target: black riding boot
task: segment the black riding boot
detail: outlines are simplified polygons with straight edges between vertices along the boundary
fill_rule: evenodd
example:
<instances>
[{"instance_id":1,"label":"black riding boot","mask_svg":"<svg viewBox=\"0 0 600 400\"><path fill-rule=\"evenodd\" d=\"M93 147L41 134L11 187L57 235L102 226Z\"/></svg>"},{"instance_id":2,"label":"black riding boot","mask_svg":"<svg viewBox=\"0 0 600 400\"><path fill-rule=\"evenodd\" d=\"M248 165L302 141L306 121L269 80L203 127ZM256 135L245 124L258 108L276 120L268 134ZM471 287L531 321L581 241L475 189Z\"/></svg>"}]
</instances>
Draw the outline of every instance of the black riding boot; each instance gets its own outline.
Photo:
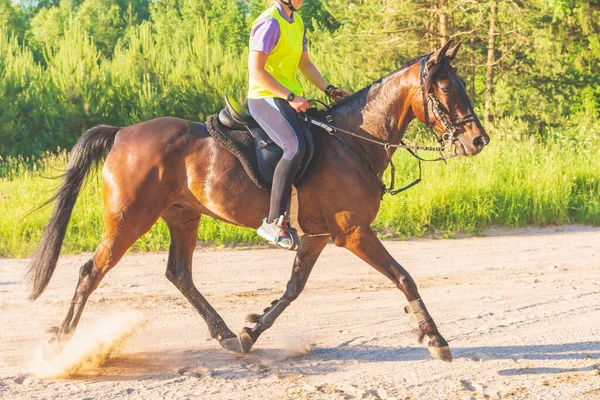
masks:
<instances>
[{"instance_id":1,"label":"black riding boot","mask_svg":"<svg viewBox=\"0 0 600 400\"><path fill-rule=\"evenodd\" d=\"M298 166L297 164L285 159L281 159L277 165L274 174L271 193L269 214L267 220L269 223L274 221L284 214L287 203L290 197L294 178L298 171Z\"/></svg>"}]
</instances>

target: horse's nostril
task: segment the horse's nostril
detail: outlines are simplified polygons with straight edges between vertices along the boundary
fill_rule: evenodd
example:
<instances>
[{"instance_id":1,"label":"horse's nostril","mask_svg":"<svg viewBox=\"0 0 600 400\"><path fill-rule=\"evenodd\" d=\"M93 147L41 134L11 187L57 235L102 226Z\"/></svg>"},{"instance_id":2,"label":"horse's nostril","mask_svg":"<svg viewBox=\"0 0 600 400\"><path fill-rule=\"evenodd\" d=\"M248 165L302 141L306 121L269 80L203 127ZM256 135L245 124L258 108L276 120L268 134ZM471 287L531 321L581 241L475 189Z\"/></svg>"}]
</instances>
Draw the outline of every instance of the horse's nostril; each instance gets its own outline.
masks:
<instances>
[{"instance_id":1,"label":"horse's nostril","mask_svg":"<svg viewBox=\"0 0 600 400\"><path fill-rule=\"evenodd\" d=\"M473 145L477 148L479 149L484 147L486 143L485 142L483 136L477 136L473 141Z\"/></svg>"}]
</instances>

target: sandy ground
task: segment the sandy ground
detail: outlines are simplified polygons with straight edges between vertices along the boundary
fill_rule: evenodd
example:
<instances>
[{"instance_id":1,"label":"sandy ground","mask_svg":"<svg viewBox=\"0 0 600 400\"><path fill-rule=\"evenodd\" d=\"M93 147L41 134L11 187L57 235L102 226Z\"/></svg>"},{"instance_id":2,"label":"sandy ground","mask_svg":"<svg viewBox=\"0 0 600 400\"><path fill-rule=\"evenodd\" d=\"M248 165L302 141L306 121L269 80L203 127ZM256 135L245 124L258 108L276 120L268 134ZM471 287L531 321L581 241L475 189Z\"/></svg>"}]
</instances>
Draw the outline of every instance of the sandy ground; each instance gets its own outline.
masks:
<instances>
[{"instance_id":1,"label":"sandy ground","mask_svg":"<svg viewBox=\"0 0 600 400\"><path fill-rule=\"evenodd\" d=\"M90 299L79 326L82 340L117 339L99 360L80 363L67 376L43 379L31 372L40 366L34 353L49 335L46 330L62 321L76 284L78 270L90 254L62 257L47 291L36 303L27 302L22 277L28 260L0 259L0 399L15 399L433 399L600 399L600 228L565 227L492 234L488 237L447 240L386 241L387 249L411 272L433 317L453 350L454 362L446 363L432 359L424 345L418 345L412 323L402 311L405 301L400 292L374 270L348 252L329 244L317 263L304 293L261 338L250 355L237 356L224 351L209 335L205 323L164 276L167 254L128 254L106 278ZM276 249L242 250L220 249L197 249L194 261L194 278L200 290L237 333L244 325L245 314L260 311L284 291L294 254ZM135 322L127 311L135 310L144 322ZM126 318L126 329L135 328L132 334L118 330ZM106 327L117 327L117 332L105 332Z\"/></svg>"}]
</instances>

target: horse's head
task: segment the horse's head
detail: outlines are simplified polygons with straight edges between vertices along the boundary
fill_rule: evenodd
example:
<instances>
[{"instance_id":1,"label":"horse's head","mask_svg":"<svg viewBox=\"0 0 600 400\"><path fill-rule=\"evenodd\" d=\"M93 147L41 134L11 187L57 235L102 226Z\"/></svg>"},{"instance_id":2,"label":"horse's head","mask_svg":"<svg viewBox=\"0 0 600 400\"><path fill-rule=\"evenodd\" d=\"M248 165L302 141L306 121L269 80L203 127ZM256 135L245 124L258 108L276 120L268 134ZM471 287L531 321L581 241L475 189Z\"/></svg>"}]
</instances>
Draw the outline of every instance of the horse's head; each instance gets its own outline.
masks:
<instances>
[{"instance_id":1,"label":"horse's head","mask_svg":"<svg viewBox=\"0 0 600 400\"><path fill-rule=\"evenodd\" d=\"M460 43L449 49L451 42L447 42L442 48L422 59L413 66L414 74L418 74L418 90L414 92L412 107L415 117L431 127L441 135L441 139L445 141L451 140L455 144L458 155L473 156L479 153L490 140L473 109L465 90L465 83L457 74L451 64L455 58L460 47Z\"/></svg>"}]
</instances>

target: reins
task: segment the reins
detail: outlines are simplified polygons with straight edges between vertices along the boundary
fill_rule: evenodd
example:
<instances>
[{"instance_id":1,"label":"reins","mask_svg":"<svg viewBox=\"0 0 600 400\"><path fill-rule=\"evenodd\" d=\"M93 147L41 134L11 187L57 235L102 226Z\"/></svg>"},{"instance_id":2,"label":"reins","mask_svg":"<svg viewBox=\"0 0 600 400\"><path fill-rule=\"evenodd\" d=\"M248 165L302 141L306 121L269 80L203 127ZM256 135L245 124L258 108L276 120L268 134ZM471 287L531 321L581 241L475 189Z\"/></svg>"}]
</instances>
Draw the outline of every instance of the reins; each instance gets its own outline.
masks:
<instances>
[{"instance_id":1,"label":"reins","mask_svg":"<svg viewBox=\"0 0 600 400\"><path fill-rule=\"evenodd\" d=\"M330 113L330 106L318 100L310 100L309 103L318 103L326 107L326 122L313 118L304 113L299 113L299 118L310 124L320 127L350 149L376 176L382 185L382 197L387 193L395 195L409 189L422 181L422 162L444 161L457 155L456 152L449 154L451 147L458 138L456 134L457 126L476 119L476 115L471 108L469 114L452 122L438 98L426 88L426 82L427 76L426 63L430 56L422 57L420 64L420 83L423 101L425 124L436 138L439 143L444 143L444 146L432 146L408 145L401 140L397 145L383 140L363 136L336 126ZM339 132L385 147L388 162L391 169L391 181L388 187L383 181L383 172L377 172L367 157L348 142ZM412 156L418 160L419 178L399 189L394 189L395 183L395 166L389 152L390 148L399 148L407 150ZM429 121L429 102L431 103L434 115L444 127L444 131L439 138ZM442 155L435 159L424 159L417 154L418 150L438 152Z\"/></svg>"},{"instance_id":2,"label":"reins","mask_svg":"<svg viewBox=\"0 0 600 400\"><path fill-rule=\"evenodd\" d=\"M419 150L441 152L446 151L446 146L442 147L431 146L409 145L405 144L402 140L399 144L393 144L389 142L374 138L366 137L330 124L333 124L333 119L329 113L330 106L318 100L309 100L308 103L318 103L324 105L327 109L326 119L328 123L319 120L311 117L304 113L299 113L299 118L307 122L317 126L323 129L333 136L335 132L341 132L351 136L389 148L399 148L412 150L414 152ZM435 161L442 160L441 156L439 159L433 160L428 160L422 159L422 161Z\"/></svg>"},{"instance_id":3,"label":"reins","mask_svg":"<svg viewBox=\"0 0 600 400\"><path fill-rule=\"evenodd\" d=\"M305 121L321 128L333 136L345 146L375 175L382 185L382 197L387 193L395 195L408 189L420 183L422 179L422 161L436 161L445 160L451 157L440 157L436 159L424 159L415 152L419 150L440 151L445 149L441 147L421 146L410 146L401 141L400 144L395 145L390 143L372 139L361 136L326 123L311 117L304 113L300 113L299 118ZM391 169L391 183L387 187L383 181L383 174L385 170L381 172L377 171L367 157L348 142L339 132L380 145L384 146L389 164ZM418 160L419 172L419 177L409 184L401 188L394 190L395 184L395 166L389 153L389 149L393 147L396 148L404 148L414 157ZM326 118L331 119L331 117L328 113Z\"/></svg>"}]
</instances>

